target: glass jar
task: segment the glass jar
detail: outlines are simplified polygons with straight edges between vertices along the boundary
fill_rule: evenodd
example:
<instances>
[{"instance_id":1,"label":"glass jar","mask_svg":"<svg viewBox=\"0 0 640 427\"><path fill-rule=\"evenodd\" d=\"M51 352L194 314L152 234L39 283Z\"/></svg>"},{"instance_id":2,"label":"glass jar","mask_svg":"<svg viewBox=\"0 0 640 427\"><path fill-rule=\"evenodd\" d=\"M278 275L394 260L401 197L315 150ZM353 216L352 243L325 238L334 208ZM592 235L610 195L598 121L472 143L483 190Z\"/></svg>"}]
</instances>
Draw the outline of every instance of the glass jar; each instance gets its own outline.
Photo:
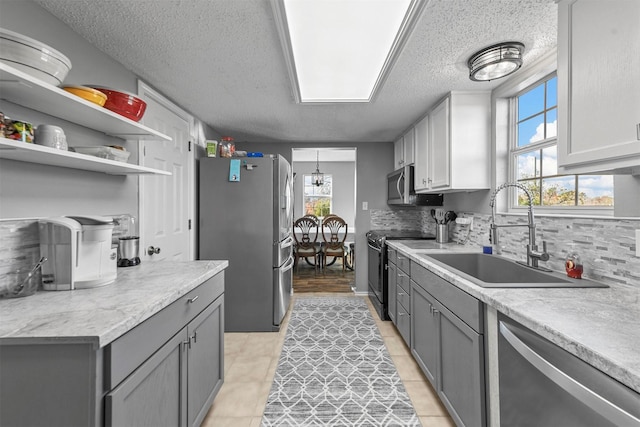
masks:
<instances>
[{"instance_id":1,"label":"glass jar","mask_svg":"<svg viewBox=\"0 0 640 427\"><path fill-rule=\"evenodd\" d=\"M581 278L583 271L583 265L579 255L575 252L571 252L565 259L565 269L568 276L572 278L579 279Z\"/></svg>"}]
</instances>

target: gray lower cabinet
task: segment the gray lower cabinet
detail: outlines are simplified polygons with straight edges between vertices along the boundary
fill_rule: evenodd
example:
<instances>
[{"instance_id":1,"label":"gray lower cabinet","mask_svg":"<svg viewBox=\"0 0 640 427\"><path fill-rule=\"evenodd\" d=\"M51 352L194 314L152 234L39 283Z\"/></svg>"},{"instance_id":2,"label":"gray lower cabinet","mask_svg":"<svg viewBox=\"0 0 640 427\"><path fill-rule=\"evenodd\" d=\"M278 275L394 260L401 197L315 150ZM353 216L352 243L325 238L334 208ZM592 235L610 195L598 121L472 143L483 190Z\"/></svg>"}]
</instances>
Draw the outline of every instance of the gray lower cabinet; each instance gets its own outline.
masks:
<instances>
[{"instance_id":1,"label":"gray lower cabinet","mask_svg":"<svg viewBox=\"0 0 640 427\"><path fill-rule=\"evenodd\" d=\"M104 347L97 348L94 342L80 339L78 343L64 339L20 340L0 346L0 366L2 377L0 384L0 426L86 427L91 426L199 426L204 418L223 382L224 362L224 273L220 272Z\"/></svg>"},{"instance_id":2,"label":"gray lower cabinet","mask_svg":"<svg viewBox=\"0 0 640 427\"><path fill-rule=\"evenodd\" d=\"M126 426L199 426L206 415L215 395L222 385L223 374L221 343L223 336L223 297L219 297L192 321L172 338L105 397L105 425L109 427Z\"/></svg>"},{"instance_id":3,"label":"gray lower cabinet","mask_svg":"<svg viewBox=\"0 0 640 427\"><path fill-rule=\"evenodd\" d=\"M105 426L182 426L186 425L186 413L184 409L186 402L187 358L184 344L188 338L188 333L186 328L177 334L156 352L152 357L105 397Z\"/></svg>"},{"instance_id":4,"label":"gray lower cabinet","mask_svg":"<svg viewBox=\"0 0 640 427\"><path fill-rule=\"evenodd\" d=\"M388 288L388 314L391 321L397 326L397 268L396 263L388 262L387 266Z\"/></svg>"},{"instance_id":5,"label":"gray lower cabinet","mask_svg":"<svg viewBox=\"0 0 640 427\"><path fill-rule=\"evenodd\" d=\"M396 291L394 297L396 301L396 314L397 320L394 322L400 334L407 345L410 345L411 310L410 303L410 293L411 289L410 282L410 259L398 252L396 254Z\"/></svg>"},{"instance_id":6,"label":"gray lower cabinet","mask_svg":"<svg viewBox=\"0 0 640 427\"><path fill-rule=\"evenodd\" d=\"M412 264L411 321L411 351L419 366L433 385L456 425L473 427L486 425L483 326L483 307L480 301L417 264Z\"/></svg>"}]
</instances>

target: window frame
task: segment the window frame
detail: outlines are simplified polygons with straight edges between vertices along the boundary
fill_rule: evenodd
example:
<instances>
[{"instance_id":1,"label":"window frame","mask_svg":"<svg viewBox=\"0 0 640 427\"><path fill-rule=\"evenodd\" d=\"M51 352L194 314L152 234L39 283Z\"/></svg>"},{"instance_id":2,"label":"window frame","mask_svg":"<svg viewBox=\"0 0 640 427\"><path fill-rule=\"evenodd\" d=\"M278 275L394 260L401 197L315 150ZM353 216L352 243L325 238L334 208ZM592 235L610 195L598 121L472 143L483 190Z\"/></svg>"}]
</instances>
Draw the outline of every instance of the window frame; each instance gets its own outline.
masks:
<instances>
[{"instance_id":1,"label":"window frame","mask_svg":"<svg viewBox=\"0 0 640 427\"><path fill-rule=\"evenodd\" d=\"M511 79L495 89L492 94L494 122L495 149L494 154L496 163L495 168L496 187L503 182L517 182L517 155L541 148L557 145L558 131L555 137L542 140L522 147L518 147L517 124L518 126L517 97L557 75L557 63L554 50L519 76ZM557 216L614 217L614 206L556 206L534 205L534 211L538 214ZM496 210L502 213L527 214L528 206L517 206L517 191L513 188L509 188L496 201ZM573 174L559 175L556 176L579 176Z\"/></svg>"},{"instance_id":2,"label":"window frame","mask_svg":"<svg viewBox=\"0 0 640 427\"><path fill-rule=\"evenodd\" d=\"M306 194L306 189L307 187L306 182L308 178L310 182L312 178L312 173L303 173L302 188L302 211L306 216L306 198L308 197L329 198L329 213L333 212L333 174L324 173L325 184L327 181L327 177L329 177L331 184L330 191L328 195L319 195L310 196ZM319 216L320 219L324 218L323 216Z\"/></svg>"}]
</instances>

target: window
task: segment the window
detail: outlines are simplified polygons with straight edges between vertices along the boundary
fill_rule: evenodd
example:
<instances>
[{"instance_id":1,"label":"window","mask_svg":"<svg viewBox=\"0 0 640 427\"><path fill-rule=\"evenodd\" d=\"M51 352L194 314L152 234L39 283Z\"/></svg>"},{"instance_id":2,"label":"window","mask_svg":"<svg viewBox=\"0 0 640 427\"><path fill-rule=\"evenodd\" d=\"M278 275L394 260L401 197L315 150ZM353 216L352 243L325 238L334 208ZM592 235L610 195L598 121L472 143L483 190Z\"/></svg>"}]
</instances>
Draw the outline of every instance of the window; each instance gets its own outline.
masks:
<instances>
[{"instance_id":1,"label":"window","mask_svg":"<svg viewBox=\"0 0 640 427\"><path fill-rule=\"evenodd\" d=\"M564 207L613 208L613 175L559 175L557 165L557 78L554 74L516 96L513 101L515 127L511 153L512 168L516 180L530 190L535 205L555 209ZM523 191L518 191L516 206L524 206L529 203Z\"/></svg>"},{"instance_id":2,"label":"window","mask_svg":"<svg viewBox=\"0 0 640 427\"><path fill-rule=\"evenodd\" d=\"M304 174L304 215L312 214L318 217L323 217L331 213L332 203L332 175L328 174L324 174L324 178L323 185L319 186L312 185L312 174Z\"/></svg>"}]
</instances>

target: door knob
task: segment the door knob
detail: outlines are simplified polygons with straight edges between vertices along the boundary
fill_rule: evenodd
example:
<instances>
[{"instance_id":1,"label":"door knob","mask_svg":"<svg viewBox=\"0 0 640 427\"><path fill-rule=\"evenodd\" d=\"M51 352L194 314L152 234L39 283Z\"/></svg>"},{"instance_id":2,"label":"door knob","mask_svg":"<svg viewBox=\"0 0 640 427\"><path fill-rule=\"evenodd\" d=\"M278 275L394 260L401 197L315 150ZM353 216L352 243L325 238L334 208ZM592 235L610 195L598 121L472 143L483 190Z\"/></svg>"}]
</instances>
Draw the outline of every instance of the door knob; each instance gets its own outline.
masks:
<instances>
[{"instance_id":1,"label":"door knob","mask_svg":"<svg viewBox=\"0 0 640 427\"><path fill-rule=\"evenodd\" d=\"M159 254L161 250L160 247L149 246L147 250L148 255Z\"/></svg>"}]
</instances>

